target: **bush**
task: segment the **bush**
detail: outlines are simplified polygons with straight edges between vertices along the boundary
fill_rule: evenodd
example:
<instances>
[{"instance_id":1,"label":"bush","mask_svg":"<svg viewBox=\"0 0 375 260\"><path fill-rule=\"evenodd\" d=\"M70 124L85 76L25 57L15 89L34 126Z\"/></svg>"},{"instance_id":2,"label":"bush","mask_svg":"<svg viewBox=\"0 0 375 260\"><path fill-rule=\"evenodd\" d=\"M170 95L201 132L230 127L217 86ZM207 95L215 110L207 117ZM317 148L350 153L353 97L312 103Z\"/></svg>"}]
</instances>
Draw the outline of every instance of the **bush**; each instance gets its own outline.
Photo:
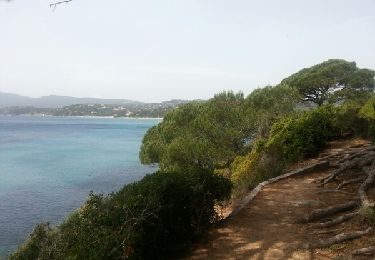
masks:
<instances>
[{"instance_id":1,"label":"bush","mask_svg":"<svg viewBox=\"0 0 375 260\"><path fill-rule=\"evenodd\" d=\"M293 117L289 116L283 118L279 120L272 125L270 133L267 139L259 139L253 144L251 152L242 156L237 156L230 167L231 177L234 184L234 196L241 194L243 191L253 188L263 181L281 174L286 164L301 158L311 156L320 151L325 145L327 140L336 135L335 129L333 126L333 120L335 116L335 109L331 106L323 106L317 109L302 113Z\"/></svg>"},{"instance_id":2,"label":"bush","mask_svg":"<svg viewBox=\"0 0 375 260\"><path fill-rule=\"evenodd\" d=\"M261 182L273 177L280 175L284 169L285 163L280 159L279 152L275 150L265 150L265 146L266 140L262 139L256 141L251 152L246 155L242 156L237 156L233 162L230 167L231 179L234 185L234 190L232 196L236 197L240 195L244 192L250 189L254 188Z\"/></svg>"},{"instance_id":3,"label":"bush","mask_svg":"<svg viewBox=\"0 0 375 260\"><path fill-rule=\"evenodd\" d=\"M290 162L294 161L300 158L314 155L322 149L330 138L335 135L333 126L334 110L333 106L323 106L319 108L308 112L305 112L297 117L285 117L274 124L271 129L269 138L265 146L267 150L275 150L279 151L281 159Z\"/></svg>"},{"instance_id":4,"label":"bush","mask_svg":"<svg viewBox=\"0 0 375 260\"><path fill-rule=\"evenodd\" d=\"M349 101L340 106L336 108L335 116L333 122L336 133L336 137L338 138L350 136L362 136L366 135L368 125L365 119L359 117L359 112L364 102L353 101Z\"/></svg>"},{"instance_id":5,"label":"bush","mask_svg":"<svg viewBox=\"0 0 375 260\"><path fill-rule=\"evenodd\" d=\"M40 225L36 227L29 239L18 251L11 255L10 259L144 259L162 259L178 252L190 242L200 236L209 226L220 218L215 210L215 206L229 198L232 186L230 180L208 171L197 170L182 173L180 172L174 173L158 172L147 176L140 181L126 186L118 192L106 197L92 194L84 205L59 226L51 230L48 225Z\"/></svg>"},{"instance_id":6,"label":"bush","mask_svg":"<svg viewBox=\"0 0 375 260\"><path fill-rule=\"evenodd\" d=\"M359 117L365 120L366 120L368 128L366 133L368 137L375 141L375 97L372 97L372 98L368 100L360 110L359 113Z\"/></svg>"},{"instance_id":7,"label":"bush","mask_svg":"<svg viewBox=\"0 0 375 260\"><path fill-rule=\"evenodd\" d=\"M34 229L30 235L28 240L25 244L20 247L18 251L13 254L10 258L11 259L27 260L32 259L37 259L44 255L44 248L48 246L48 241L49 241L48 237L51 230L48 223L44 223L42 224L38 224ZM49 259L45 257L44 259Z\"/></svg>"},{"instance_id":8,"label":"bush","mask_svg":"<svg viewBox=\"0 0 375 260\"><path fill-rule=\"evenodd\" d=\"M253 151L248 154L243 156L237 156L233 162L230 167L231 179L234 184L234 192L233 196L236 197L240 195L245 191L254 188L257 184L263 180L263 176L260 176L256 171L256 167L260 157L260 154L254 151Z\"/></svg>"},{"instance_id":9,"label":"bush","mask_svg":"<svg viewBox=\"0 0 375 260\"><path fill-rule=\"evenodd\" d=\"M114 199L120 205L126 205L122 207L124 220L131 221L123 227L124 231L124 235L127 239L123 241L125 248L132 248L133 256L144 258L160 258L173 252L180 249L188 242L200 236L212 223L216 222L219 218L214 208L216 203L228 199L230 195L231 187L231 183L223 177L215 175L210 172L201 170L183 173L165 173L161 172L145 177L141 182L128 186L117 194ZM131 220L133 215L137 216L135 220Z\"/></svg>"}]
</instances>

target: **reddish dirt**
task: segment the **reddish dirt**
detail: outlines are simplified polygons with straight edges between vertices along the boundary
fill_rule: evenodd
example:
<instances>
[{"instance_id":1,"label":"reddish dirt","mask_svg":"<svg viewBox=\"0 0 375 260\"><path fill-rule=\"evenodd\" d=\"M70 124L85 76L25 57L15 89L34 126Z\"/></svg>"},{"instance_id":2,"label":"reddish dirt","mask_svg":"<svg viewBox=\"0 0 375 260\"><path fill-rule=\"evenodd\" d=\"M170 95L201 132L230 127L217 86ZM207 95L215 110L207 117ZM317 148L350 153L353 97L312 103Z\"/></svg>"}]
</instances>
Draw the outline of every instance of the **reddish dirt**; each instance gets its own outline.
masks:
<instances>
[{"instance_id":1,"label":"reddish dirt","mask_svg":"<svg viewBox=\"0 0 375 260\"><path fill-rule=\"evenodd\" d=\"M304 244L322 238L328 238L342 232L366 229L367 225L359 216L350 221L327 229L312 229L309 224L301 224L296 222L300 217L308 215L312 210L346 202L352 199L356 196L340 193L318 193L324 189L335 189L338 183L332 183L323 188L316 184L316 180L329 174L335 169L331 168L327 170L313 173L303 176L288 178L266 186L254 199L233 218L228 220L218 227L210 231L206 237L199 244L195 245L191 254L187 259L351 259L346 257L355 249L375 244L372 233L361 238L342 244L334 245L328 248L313 250L302 250ZM347 149L364 145L366 141L359 139L332 143L330 147L317 158L294 165L292 169L314 162L322 158L336 153L340 154ZM354 193L360 184L354 184L342 190ZM370 191L370 197L375 197L374 191ZM357 258L359 259L374 259L372 258ZM349 174L356 174L355 171ZM320 233L330 232L325 234Z\"/></svg>"}]
</instances>

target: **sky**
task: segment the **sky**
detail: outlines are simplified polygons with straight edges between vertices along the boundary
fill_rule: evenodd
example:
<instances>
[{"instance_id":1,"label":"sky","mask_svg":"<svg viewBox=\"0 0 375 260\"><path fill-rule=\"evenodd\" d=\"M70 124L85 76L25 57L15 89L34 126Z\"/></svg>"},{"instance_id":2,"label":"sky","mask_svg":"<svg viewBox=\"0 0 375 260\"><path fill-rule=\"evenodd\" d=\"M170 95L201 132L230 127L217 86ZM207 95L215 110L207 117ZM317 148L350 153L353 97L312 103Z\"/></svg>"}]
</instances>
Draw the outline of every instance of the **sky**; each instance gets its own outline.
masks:
<instances>
[{"instance_id":1,"label":"sky","mask_svg":"<svg viewBox=\"0 0 375 260\"><path fill-rule=\"evenodd\" d=\"M10 2L0 0L0 91L36 97L54 94L80 97L121 98L149 102L157 102L173 99L207 99L219 92L227 90L242 91L247 95L256 88L279 83L282 79L299 70L332 58L339 58L357 62L358 67L375 69L375 0L312 0L308 1L292 0L156 0L74 0L68 4L59 5L55 10L49 7L50 0L14 0Z\"/></svg>"}]
</instances>

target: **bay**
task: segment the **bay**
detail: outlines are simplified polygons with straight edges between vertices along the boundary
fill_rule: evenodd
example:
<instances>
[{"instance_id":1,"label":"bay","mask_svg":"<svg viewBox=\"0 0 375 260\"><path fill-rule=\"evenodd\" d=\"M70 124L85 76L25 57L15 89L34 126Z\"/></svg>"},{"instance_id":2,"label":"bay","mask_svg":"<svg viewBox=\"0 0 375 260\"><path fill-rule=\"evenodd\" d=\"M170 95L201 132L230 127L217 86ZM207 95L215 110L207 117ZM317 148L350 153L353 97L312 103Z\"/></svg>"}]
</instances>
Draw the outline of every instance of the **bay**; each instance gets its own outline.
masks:
<instances>
[{"instance_id":1,"label":"bay","mask_svg":"<svg viewBox=\"0 0 375 260\"><path fill-rule=\"evenodd\" d=\"M84 202L90 192L107 194L120 188L124 185L141 179L144 175L156 171L155 167L141 165L138 158L138 154L143 136L148 129L161 121L157 119L134 119L51 117L10 117L0 116L0 257L8 254L24 241L37 223L48 221L53 224L57 224Z\"/></svg>"}]
</instances>

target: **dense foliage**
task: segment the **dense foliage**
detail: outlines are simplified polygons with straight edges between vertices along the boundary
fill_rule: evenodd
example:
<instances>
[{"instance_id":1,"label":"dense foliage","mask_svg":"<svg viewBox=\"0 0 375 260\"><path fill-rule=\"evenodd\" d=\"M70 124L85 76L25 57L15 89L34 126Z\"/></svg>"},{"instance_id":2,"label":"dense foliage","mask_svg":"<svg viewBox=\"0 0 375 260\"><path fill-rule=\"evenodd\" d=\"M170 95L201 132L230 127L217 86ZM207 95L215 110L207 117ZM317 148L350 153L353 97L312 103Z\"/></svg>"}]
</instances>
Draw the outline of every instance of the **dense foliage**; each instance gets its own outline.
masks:
<instances>
[{"instance_id":1,"label":"dense foliage","mask_svg":"<svg viewBox=\"0 0 375 260\"><path fill-rule=\"evenodd\" d=\"M367 127L367 136L369 136L374 142L375 140L375 97L373 97L369 99L360 110L359 112L359 116L360 118L365 120L368 126Z\"/></svg>"},{"instance_id":2,"label":"dense foliage","mask_svg":"<svg viewBox=\"0 0 375 260\"><path fill-rule=\"evenodd\" d=\"M126 186L121 190L107 197L91 194L88 200L82 207L56 228L51 229L47 224L38 225L31 234L29 240L9 259L164 259L184 247L190 241L196 238L212 224L218 220L219 216L214 208L216 204L229 198L231 190L230 180L207 171L197 170L192 172L172 173L158 172L147 176L140 181Z\"/></svg>"},{"instance_id":3,"label":"dense foliage","mask_svg":"<svg viewBox=\"0 0 375 260\"><path fill-rule=\"evenodd\" d=\"M280 174L287 163L292 162L300 158L307 157L315 154L323 148L328 140L334 135L334 125L333 127L334 109L331 105L314 110L286 116L273 123L269 134L266 138L259 137L248 154L241 156L237 156L230 167L231 177L236 186L236 192L241 192L241 189L252 188L262 181Z\"/></svg>"},{"instance_id":4,"label":"dense foliage","mask_svg":"<svg viewBox=\"0 0 375 260\"><path fill-rule=\"evenodd\" d=\"M195 167L206 169L215 169L228 167L235 157L248 151L249 145L256 135L267 135L270 127L273 122L284 115L292 113L298 100L298 94L292 89L284 84L276 87L268 87L256 90L246 98L240 93L224 92L205 102L186 104L167 114L162 123L150 129L144 137L139 159L144 163L159 163L162 169L169 170L177 170Z\"/></svg>"},{"instance_id":5,"label":"dense foliage","mask_svg":"<svg viewBox=\"0 0 375 260\"><path fill-rule=\"evenodd\" d=\"M204 103L192 103L182 106L167 114L162 123L155 127L149 130L144 139L140 155L141 161L145 163L160 163L161 168L174 171L193 167L197 167L205 169L212 169L226 164L233 159L236 155L244 150L245 137L249 134L243 113L242 107L245 99L241 93L235 94L230 92L217 95L212 99Z\"/></svg>"},{"instance_id":6,"label":"dense foliage","mask_svg":"<svg viewBox=\"0 0 375 260\"><path fill-rule=\"evenodd\" d=\"M281 158L287 161L293 161L297 159L314 155L321 150L325 146L326 142L333 134L333 124L332 120L334 117L333 107L329 106L321 107L317 109L303 113L295 117L286 117L272 125L269 137L265 145L266 149L278 149Z\"/></svg>"}]
</instances>

